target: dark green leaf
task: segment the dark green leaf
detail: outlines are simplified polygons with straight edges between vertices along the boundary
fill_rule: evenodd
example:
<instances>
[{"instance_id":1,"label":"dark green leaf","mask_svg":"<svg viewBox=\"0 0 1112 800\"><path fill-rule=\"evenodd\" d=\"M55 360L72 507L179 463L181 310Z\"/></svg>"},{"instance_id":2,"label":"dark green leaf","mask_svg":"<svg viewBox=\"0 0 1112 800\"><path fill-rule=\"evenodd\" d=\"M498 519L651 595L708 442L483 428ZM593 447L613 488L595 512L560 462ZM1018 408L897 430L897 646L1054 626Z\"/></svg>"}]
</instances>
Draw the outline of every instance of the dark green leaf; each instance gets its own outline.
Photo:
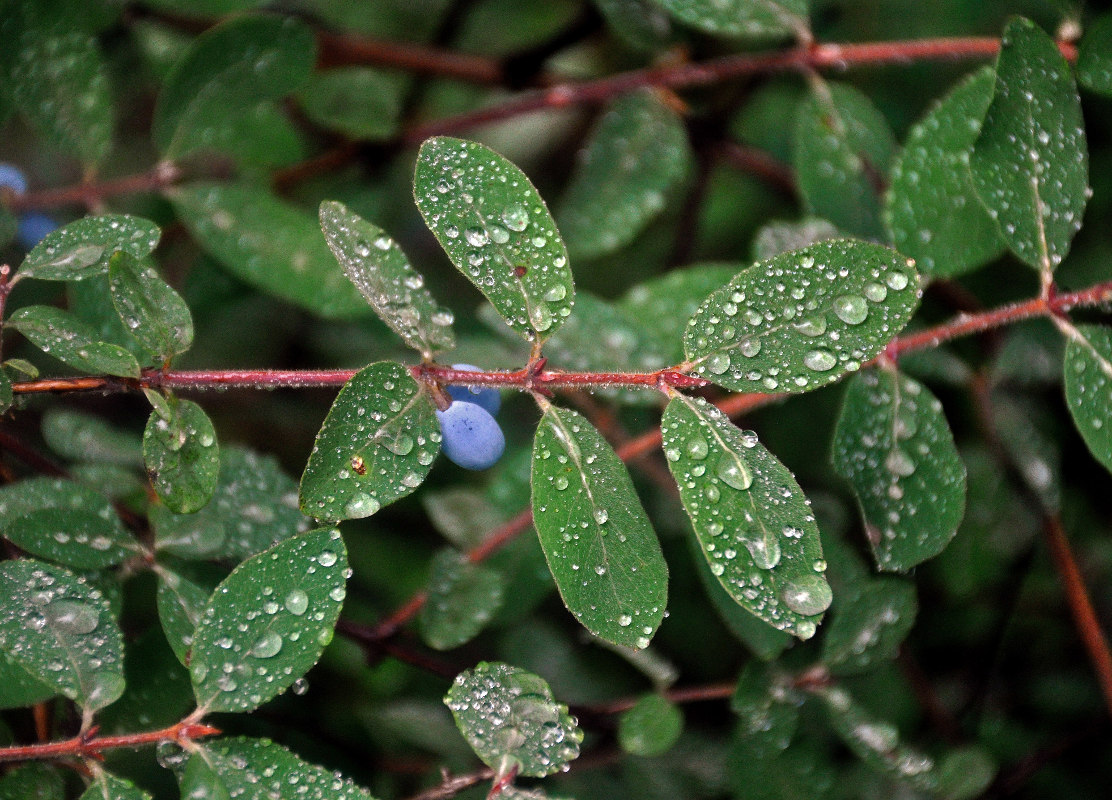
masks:
<instances>
[{"instance_id":1,"label":"dark green leaf","mask_svg":"<svg viewBox=\"0 0 1112 800\"><path fill-rule=\"evenodd\" d=\"M188 666L194 632L215 585L203 586L176 571L160 566L157 596L157 608L161 624L167 640L179 661Z\"/></svg>"},{"instance_id":2,"label":"dark green leaf","mask_svg":"<svg viewBox=\"0 0 1112 800\"><path fill-rule=\"evenodd\" d=\"M185 798L205 798L205 800L231 800L228 788L218 772L209 763L206 759L207 753L197 752L190 757L179 777L181 795Z\"/></svg>"},{"instance_id":3,"label":"dark green leaf","mask_svg":"<svg viewBox=\"0 0 1112 800\"><path fill-rule=\"evenodd\" d=\"M683 730L683 714L677 706L659 694L647 694L638 700L632 708L622 714L618 721L618 741L624 751L633 755L648 757L660 755L668 751L675 744Z\"/></svg>"},{"instance_id":4,"label":"dark green leaf","mask_svg":"<svg viewBox=\"0 0 1112 800\"><path fill-rule=\"evenodd\" d=\"M755 434L739 430L718 410L702 399L678 395L669 402L662 420L663 445L668 464L678 484L682 500L713 573L728 592L741 605L771 625L803 639L812 637L833 596L823 573L825 569L817 527L806 498L790 472L758 442Z\"/></svg>"},{"instance_id":5,"label":"dark green leaf","mask_svg":"<svg viewBox=\"0 0 1112 800\"><path fill-rule=\"evenodd\" d=\"M1112 327L1084 325L1072 328L1066 349L1064 368L1064 385L1068 407L1076 426L1095 458L1112 471L1112 390L1109 385L1112 380Z\"/></svg>"},{"instance_id":6,"label":"dark green leaf","mask_svg":"<svg viewBox=\"0 0 1112 800\"><path fill-rule=\"evenodd\" d=\"M753 244L753 256L756 261L764 261L786 252L803 248L819 242L840 237L838 229L828 221L814 216L795 222L773 222L764 226L758 231Z\"/></svg>"},{"instance_id":7,"label":"dark green leaf","mask_svg":"<svg viewBox=\"0 0 1112 800\"><path fill-rule=\"evenodd\" d=\"M497 573L469 561L454 550L444 548L433 558L427 588L427 598L419 617L422 637L427 644L435 649L446 650L463 644L476 636L492 618L502 604L505 580Z\"/></svg>"},{"instance_id":8,"label":"dark green leaf","mask_svg":"<svg viewBox=\"0 0 1112 800\"><path fill-rule=\"evenodd\" d=\"M636 494L626 468L594 427L577 412L549 405L538 427L533 447L532 504L535 525L550 568L565 605L588 630L608 641L639 649L647 646L664 616L667 599L667 569L656 536Z\"/></svg>"},{"instance_id":9,"label":"dark green leaf","mask_svg":"<svg viewBox=\"0 0 1112 800\"><path fill-rule=\"evenodd\" d=\"M100 770L96 773L96 777L81 796L79 800L151 800L151 795L137 787L129 781Z\"/></svg>"},{"instance_id":10,"label":"dark green leaf","mask_svg":"<svg viewBox=\"0 0 1112 800\"><path fill-rule=\"evenodd\" d=\"M65 786L62 773L54 765L31 762L12 770L0 779L0 800L62 800L65 796Z\"/></svg>"},{"instance_id":11,"label":"dark green leaf","mask_svg":"<svg viewBox=\"0 0 1112 800\"><path fill-rule=\"evenodd\" d=\"M408 85L406 77L399 73L359 66L315 72L298 94L298 100L307 117L316 124L354 139L377 141L389 139L397 132L404 93Z\"/></svg>"},{"instance_id":12,"label":"dark green leaf","mask_svg":"<svg viewBox=\"0 0 1112 800\"><path fill-rule=\"evenodd\" d=\"M40 680L6 652L0 649L0 709L29 707L49 699L57 694L57 689ZM25 796L20 794L12 795L5 794L3 790L3 779L0 779L0 800L11 797L15 800L21 800Z\"/></svg>"},{"instance_id":13,"label":"dark green leaf","mask_svg":"<svg viewBox=\"0 0 1112 800\"><path fill-rule=\"evenodd\" d=\"M878 662L894 658L900 645L913 626L918 608L914 584L900 578L882 577L860 583L847 585L832 608L832 620L827 624L823 645L823 662L837 674L849 674L862 671Z\"/></svg>"},{"instance_id":14,"label":"dark green leaf","mask_svg":"<svg viewBox=\"0 0 1112 800\"><path fill-rule=\"evenodd\" d=\"M696 373L730 390L753 392L805 392L826 385L855 370L878 353L906 324L918 303L919 280L911 264L893 250L876 244L850 240L834 240L786 253L742 271L732 281L709 296L689 320L684 339L685 352Z\"/></svg>"},{"instance_id":15,"label":"dark green leaf","mask_svg":"<svg viewBox=\"0 0 1112 800\"><path fill-rule=\"evenodd\" d=\"M792 34L801 35L808 30L808 0L652 0L682 22L712 34L761 37L776 34Z\"/></svg>"},{"instance_id":16,"label":"dark green leaf","mask_svg":"<svg viewBox=\"0 0 1112 800\"><path fill-rule=\"evenodd\" d=\"M484 493L470 488L457 487L437 491L431 490L421 492L420 500L435 529L458 549L467 550L481 543L490 532L504 522L506 518Z\"/></svg>"},{"instance_id":17,"label":"dark green leaf","mask_svg":"<svg viewBox=\"0 0 1112 800\"><path fill-rule=\"evenodd\" d=\"M1041 398L1037 400L1025 395L994 392L991 399L995 425L1011 463L1015 465L1027 486L1039 497L1046 509L1057 510L1061 507L1063 486L1062 453L1062 442L1056 434L1058 421Z\"/></svg>"},{"instance_id":18,"label":"dark green leaf","mask_svg":"<svg viewBox=\"0 0 1112 800\"><path fill-rule=\"evenodd\" d=\"M947 800L969 800L982 796L996 776L997 768L990 754L980 747L974 745L953 750L946 754L939 765L937 773L937 788L938 796Z\"/></svg>"},{"instance_id":19,"label":"dark green leaf","mask_svg":"<svg viewBox=\"0 0 1112 800\"><path fill-rule=\"evenodd\" d=\"M0 368L0 414L4 413L10 408L14 401L14 395L11 380L4 369Z\"/></svg>"},{"instance_id":20,"label":"dark green leaf","mask_svg":"<svg viewBox=\"0 0 1112 800\"><path fill-rule=\"evenodd\" d=\"M118 701L98 714L97 720L102 734L127 734L176 724L195 709L195 701L188 671L175 655L162 630L155 626L149 628L127 643L124 668L127 690Z\"/></svg>"},{"instance_id":21,"label":"dark green leaf","mask_svg":"<svg viewBox=\"0 0 1112 800\"><path fill-rule=\"evenodd\" d=\"M574 290L566 249L548 209L526 175L507 159L478 143L443 137L426 140L419 152L414 182L416 203L425 220L456 267L475 284L511 326L528 340L543 339L551 335L571 312Z\"/></svg>"},{"instance_id":22,"label":"dark green leaf","mask_svg":"<svg viewBox=\"0 0 1112 800\"><path fill-rule=\"evenodd\" d=\"M965 512L966 470L958 454L939 401L921 384L892 370L870 370L851 381L834 436L833 460L836 471L852 483L864 516L866 533L880 569L904 571L940 553L952 539Z\"/></svg>"},{"instance_id":23,"label":"dark green leaf","mask_svg":"<svg viewBox=\"0 0 1112 800\"><path fill-rule=\"evenodd\" d=\"M427 475L439 450L441 436L433 402L404 366L390 362L377 362L359 371L341 389L318 434L300 484L300 507L304 513L317 519L340 520L366 517L417 488Z\"/></svg>"},{"instance_id":24,"label":"dark green leaf","mask_svg":"<svg viewBox=\"0 0 1112 800\"><path fill-rule=\"evenodd\" d=\"M264 4L265 0L146 0L146 4L154 8L177 14L207 18L222 16L236 12L254 8Z\"/></svg>"},{"instance_id":25,"label":"dark green leaf","mask_svg":"<svg viewBox=\"0 0 1112 800\"><path fill-rule=\"evenodd\" d=\"M347 555L339 530L320 529L282 542L239 565L215 590L195 630L189 666L199 706L211 711L251 711L284 691L315 664L332 637L345 594Z\"/></svg>"},{"instance_id":26,"label":"dark green leaf","mask_svg":"<svg viewBox=\"0 0 1112 800\"><path fill-rule=\"evenodd\" d=\"M165 415L156 408L149 417L143 436L143 457L152 486L167 507L178 513L193 513L206 505L214 493L219 473L220 451L212 423L201 407L192 401L173 398Z\"/></svg>"},{"instance_id":27,"label":"dark green leaf","mask_svg":"<svg viewBox=\"0 0 1112 800\"><path fill-rule=\"evenodd\" d=\"M180 296L161 277L150 263L141 261L122 251L110 258L108 278L111 297L123 323L140 344L164 363L168 362L172 357L188 350L193 340L193 321L188 307Z\"/></svg>"},{"instance_id":28,"label":"dark green leaf","mask_svg":"<svg viewBox=\"0 0 1112 800\"><path fill-rule=\"evenodd\" d=\"M789 747L795 735L799 719L799 706L803 698L790 685L790 677L775 671L770 665L760 662L750 662L743 670L731 701L731 710L738 715L740 723L740 734L748 739L751 747L763 757L774 756Z\"/></svg>"},{"instance_id":29,"label":"dark green leaf","mask_svg":"<svg viewBox=\"0 0 1112 800\"><path fill-rule=\"evenodd\" d=\"M605 19L609 29L625 43L637 50L654 51L668 42L672 35L672 26L669 16L651 0L594 0L594 4Z\"/></svg>"},{"instance_id":30,"label":"dark green leaf","mask_svg":"<svg viewBox=\"0 0 1112 800\"><path fill-rule=\"evenodd\" d=\"M5 325L17 330L44 352L49 354L71 367L92 374L104 374L136 378L140 376L140 366L134 355L118 345L98 340L98 334L90 326L71 314L53 306L32 305L21 308L12 315Z\"/></svg>"},{"instance_id":31,"label":"dark green leaf","mask_svg":"<svg viewBox=\"0 0 1112 800\"><path fill-rule=\"evenodd\" d=\"M42 418L42 435L49 447L59 455L72 460L131 466L138 466L143 463L139 436L111 426L101 418L79 410L60 407L53 407L45 411Z\"/></svg>"},{"instance_id":32,"label":"dark green leaf","mask_svg":"<svg viewBox=\"0 0 1112 800\"><path fill-rule=\"evenodd\" d=\"M20 268L20 275L46 280L80 280L107 272L110 257L117 251L123 251L140 260L150 254L158 244L161 232L156 224L144 218L126 215L102 215L76 220L50 233L27 255Z\"/></svg>"},{"instance_id":33,"label":"dark green leaf","mask_svg":"<svg viewBox=\"0 0 1112 800\"><path fill-rule=\"evenodd\" d=\"M1078 82L1090 90L1106 95L1112 95L1112 14L1106 13L1089 24L1079 45L1076 65Z\"/></svg>"}]
</instances>

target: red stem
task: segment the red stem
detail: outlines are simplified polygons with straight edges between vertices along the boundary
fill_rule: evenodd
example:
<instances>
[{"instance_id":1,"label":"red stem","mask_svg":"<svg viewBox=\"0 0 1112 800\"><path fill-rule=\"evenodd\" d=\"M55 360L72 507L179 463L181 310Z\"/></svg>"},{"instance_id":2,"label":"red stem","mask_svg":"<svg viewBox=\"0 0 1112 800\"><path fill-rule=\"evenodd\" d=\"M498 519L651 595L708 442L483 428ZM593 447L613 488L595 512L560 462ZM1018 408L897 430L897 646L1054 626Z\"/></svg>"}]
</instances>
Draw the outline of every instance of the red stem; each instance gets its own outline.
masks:
<instances>
[{"instance_id":1,"label":"red stem","mask_svg":"<svg viewBox=\"0 0 1112 800\"><path fill-rule=\"evenodd\" d=\"M70 756L85 758L99 758L103 752L115 749L134 748L168 741L182 743L219 734L219 729L187 719L161 730L115 736L99 737L94 734L80 735L67 740L38 744L0 748L0 762L8 762L58 758Z\"/></svg>"}]
</instances>

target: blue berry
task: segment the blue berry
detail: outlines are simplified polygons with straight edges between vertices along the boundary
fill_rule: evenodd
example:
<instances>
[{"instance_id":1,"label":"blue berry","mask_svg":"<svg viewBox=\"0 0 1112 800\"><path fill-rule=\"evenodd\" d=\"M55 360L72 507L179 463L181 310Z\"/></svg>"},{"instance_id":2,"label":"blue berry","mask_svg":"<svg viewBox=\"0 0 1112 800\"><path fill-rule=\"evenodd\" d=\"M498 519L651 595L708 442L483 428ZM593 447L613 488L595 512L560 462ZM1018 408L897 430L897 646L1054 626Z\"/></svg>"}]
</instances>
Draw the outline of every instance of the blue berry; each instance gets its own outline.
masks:
<instances>
[{"instance_id":1,"label":"blue berry","mask_svg":"<svg viewBox=\"0 0 1112 800\"><path fill-rule=\"evenodd\" d=\"M19 168L9 163L4 162L0 162L0 187L5 187L10 188L17 196L26 193L28 187L25 175Z\"/></svg>"},{"instance_id":2,"label":"blue berry","mask_svg":"<svg viewBox=\"0 0 1112 800\"><path fill-rule=\"evenodd\" d=\"M455 400L446 411L436 411L442 433L442 450L449 460L463 468L471 470L486 470L500 459L505 447L505 440L501 429L491 414L485 408L475 403Z\"/></svg>"},{"instance_id":3,"label":"blue berry","mask_svg":"<svg viewBox=\"0 0 1112 800\"><path fill-rule=\"evenodd\" d=\"M453 400L477 404L482 407L493 416L498 413L501 403L501 394L496 390L491 388L460 386L449 386L446 391ZM457 370L472 371L482 371L480 367L468 364L453 364L452 368Z\"/></svg>"},{"instance_id":4,"label":"blue berry","mask_svg":"<svg viewBox=\"0 0 1112 800\"><path fill-rule=\"evenodd\" d=\"M37 212L27 212L19 216L16 236L17 240L22 248L27 251L31 250L46 236L58 228L57 224L50 216Z\"/></svg>"}]
</instances>

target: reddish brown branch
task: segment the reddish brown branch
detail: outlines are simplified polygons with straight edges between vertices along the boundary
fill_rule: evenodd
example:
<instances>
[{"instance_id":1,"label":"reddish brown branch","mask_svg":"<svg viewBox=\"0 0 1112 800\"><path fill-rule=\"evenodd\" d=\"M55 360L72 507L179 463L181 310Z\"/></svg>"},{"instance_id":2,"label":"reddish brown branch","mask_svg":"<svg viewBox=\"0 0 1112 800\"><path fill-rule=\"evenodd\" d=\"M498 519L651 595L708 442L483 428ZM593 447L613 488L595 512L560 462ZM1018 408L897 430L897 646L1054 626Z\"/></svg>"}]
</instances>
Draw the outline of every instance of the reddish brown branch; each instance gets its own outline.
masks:
<instances>
[{"instance_id":1,"label":"reddish brown branch","mask_svg":"<svg viewBox=\"0 0 1112 800\"><path fill-rule=\"evenodd\" d=\"M670 689L660 694L673 703L678 704L719 700L731 698L736 691L737 683L737 681ZM641 698L641 694L608 702L581 707L583 712L595 715L604 715L619 714L633 708Z\"/></svg>"},{"instance_id":2,"label":"reddish brown branch","mask_svg":"<svg viewBox=\"0 0 1112 800\"><path fill-rule=\"evenodd\" d=\"M170 162L161 162L147 172L98 182L87 182L68 186L36 191L14 196L11 201L11 209L16 212L34 209L45 209L78 205L93 209L98 208L107 198L138 193L159 191L174 184L183 176L177 165Z\"/></svg>"},{"instance_id":3,"label":"reddish brown branch","mask_svg":"<svg viewBox=\"0 0 1112 800\"><path fill-rule=\"evenodd\" d=\"M62 741L0 748L0 762L10 762L62 758L66 757L99 758L108 750L134 748L165 742L175 742L182 744L194 740L219 734L219 729L187 719L164 729L140 733L101 737L96 736L94 731Z\"/></svg>"},{"instance_id":4,"label":"reddish brown branch","mask_svg":"<svg viewBox=\"0 0 1112 800\"><path fill-rule=\"evenodd\" d=\"M485 85L498 85L504 82L505 76L501 63L485 56L448 50L418 43L389 41L367 37L322 32L317 34L320 48L319 67L330 67L357 64L370 64L418 74L430 74Z\"/></svg>"}]
</instances>

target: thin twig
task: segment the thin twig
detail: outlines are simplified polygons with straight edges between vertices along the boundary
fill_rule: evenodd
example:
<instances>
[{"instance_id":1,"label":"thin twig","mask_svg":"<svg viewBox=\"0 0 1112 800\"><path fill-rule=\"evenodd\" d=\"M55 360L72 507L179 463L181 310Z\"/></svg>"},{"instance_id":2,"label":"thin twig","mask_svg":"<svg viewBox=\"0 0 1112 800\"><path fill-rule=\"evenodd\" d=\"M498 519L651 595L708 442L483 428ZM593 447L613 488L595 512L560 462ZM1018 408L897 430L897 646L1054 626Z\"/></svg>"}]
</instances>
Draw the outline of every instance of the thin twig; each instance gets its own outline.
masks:
<instances>
[{"instance_id":1,"label":"thin twig","mask_svg":"<svg viewBox=\"0 0 1112 800\"><path fill-rule=\"evenodd\" d=\"M100 737L95 735L95 728L85 734L62 741L4 747L0 748L0 762L11 762L69 757L98 758L106 751L118 749L131 749L164 742L174 742L183 743L219 734L220 729L187 719L161 730L114 736Z\"/></svg>"}]
</instances>

